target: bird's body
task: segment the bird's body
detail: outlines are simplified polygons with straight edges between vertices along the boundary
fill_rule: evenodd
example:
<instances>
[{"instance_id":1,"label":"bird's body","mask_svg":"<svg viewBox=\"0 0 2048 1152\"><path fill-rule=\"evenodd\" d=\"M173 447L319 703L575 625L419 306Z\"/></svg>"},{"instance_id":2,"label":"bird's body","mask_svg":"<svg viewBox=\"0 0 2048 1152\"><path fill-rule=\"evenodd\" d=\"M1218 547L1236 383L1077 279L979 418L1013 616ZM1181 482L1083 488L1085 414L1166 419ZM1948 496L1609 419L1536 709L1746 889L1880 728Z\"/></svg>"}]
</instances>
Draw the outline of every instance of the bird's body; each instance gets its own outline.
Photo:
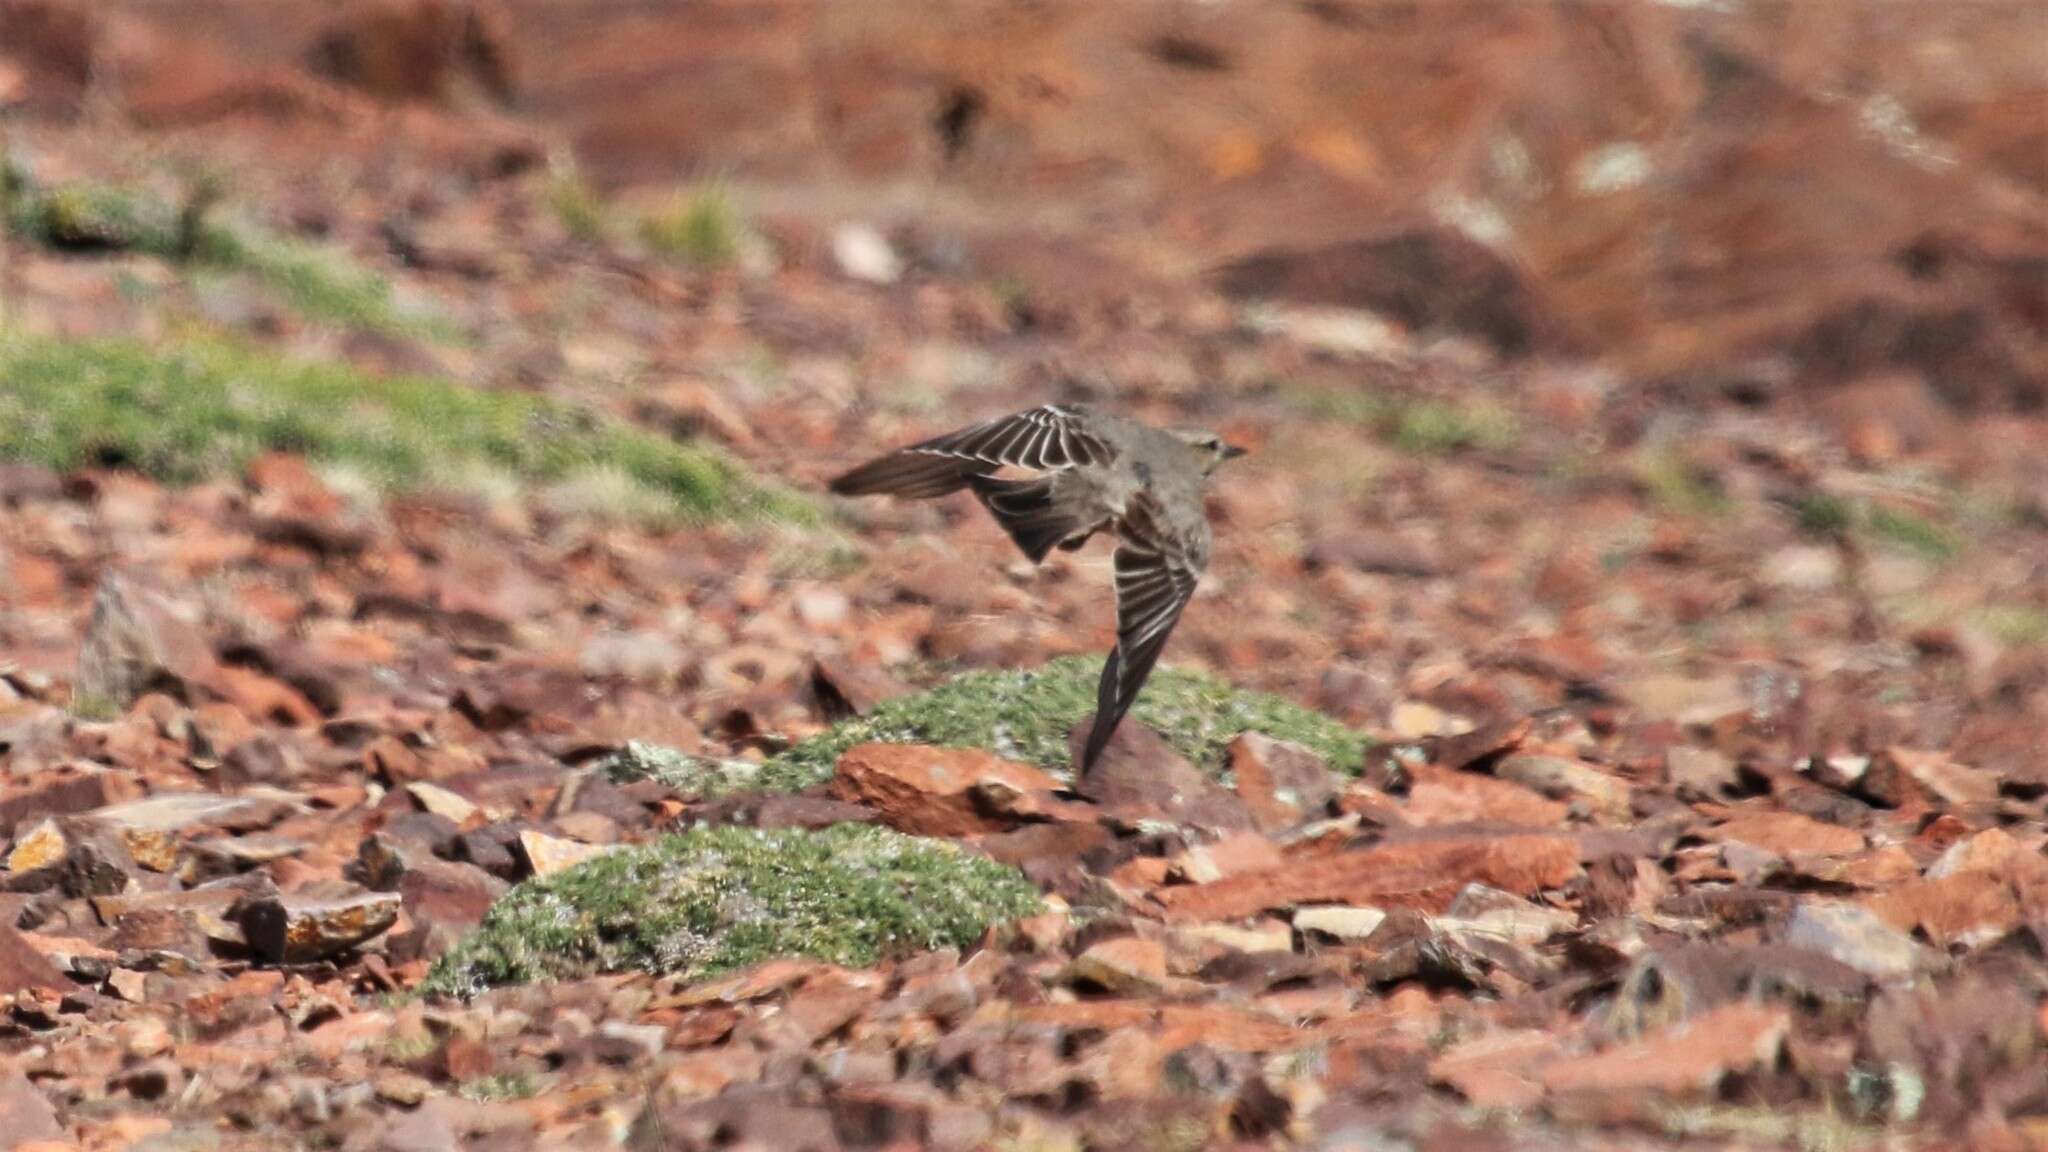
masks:
<instances>
[{"instance_id":1,"label":"bird's body","mask_svg":"<svg viewBox=\"0 0 2048 1152\"><path fill-rule=\"evenodd\" d=\"M1079 405L1050 405L1007 416L903 448L844 474L831 487L841 495L887 494L926 499L970 488L1024 552L1037 563L1054 548L1077 549L1096 533L1108 529L1119 538L1114 562L1119 638L1104 667L1094 724L1084 750L1082 768L1091 765L1134 700L1208 562L1211 535L1202 497L1206 478L1220 461L1241 453L1210 433L1169 431ZM1022 478L1002 475L1008 469L1024 470Z\"/></svg>"}]
</instances>

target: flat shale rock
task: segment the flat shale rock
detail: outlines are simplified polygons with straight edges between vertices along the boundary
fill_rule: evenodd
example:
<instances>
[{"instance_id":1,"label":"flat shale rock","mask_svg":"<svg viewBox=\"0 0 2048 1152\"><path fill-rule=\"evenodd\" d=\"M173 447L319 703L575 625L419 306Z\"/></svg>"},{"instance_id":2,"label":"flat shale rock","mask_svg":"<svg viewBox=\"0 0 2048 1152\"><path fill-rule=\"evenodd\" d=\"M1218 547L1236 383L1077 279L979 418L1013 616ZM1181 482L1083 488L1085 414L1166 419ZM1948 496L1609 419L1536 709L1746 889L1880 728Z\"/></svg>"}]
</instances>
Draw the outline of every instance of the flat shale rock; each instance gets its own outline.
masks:
<instances>
[{"instance_id":1,"label":"flat shale rock","mask_svg":"<svg viewBox=\"0 0 2048 1152\"><path fill-rule=\"evenodd\" d=\"M1061 783L1038 768L1007 761L979 749L956 749L873 742L851 748L840 756L830 788L836 798L874 810L882 824L906 833L939 836L963 836L1002 831L1014 825L976 803L975 790L991 785L1023 793L1056 791Z\"/></svg>"},{"instance_id":2,"label":"flat shale rock","mask_svg":"<svg viewBox=\"0 0 2048 1152\"><path fill-rule=\"evenodd\" d=\"M403 902L397 893L369 893L346 899L308 899L284 896L259 899L242 905L237 916L253 952L271 963L299 964L345 952L385 932L396 923Z\"/></svg>"},{"instance_id":3,"label":"flat shale rock","mask_svg":"<svg viewBox=\"0 0 2048 1152\"><path fill-rule=\"evenodd\" d=\"M1160 735L1127 717L1091 767L1074 782L1074 791L1108 809L1140 818L1221 830L1249 829L1254 822L1244 802L1175 752ZM1078 764L1079 750L1093 718L1076 727L1070 738Z\"/></svg>"},{"instance_id":4,"label":"flat shale rock","mask_svg":"<svg viewBox=\"0 0 2048 1152\"><path fill-rule=\"evenodd\" d=\"M1443 830L1443 836L1386 843L1288 862L1275 870L1230 878L1212 884L1161 891L1157 896L1170 920L1226 919L1295 905L1332 902L1441 911L1468 883L1479 882L1524 896L1561 886L1580 873L1578 846L1571 838L1533 833L1467 833Z\"/></svg>"}]
</instances>

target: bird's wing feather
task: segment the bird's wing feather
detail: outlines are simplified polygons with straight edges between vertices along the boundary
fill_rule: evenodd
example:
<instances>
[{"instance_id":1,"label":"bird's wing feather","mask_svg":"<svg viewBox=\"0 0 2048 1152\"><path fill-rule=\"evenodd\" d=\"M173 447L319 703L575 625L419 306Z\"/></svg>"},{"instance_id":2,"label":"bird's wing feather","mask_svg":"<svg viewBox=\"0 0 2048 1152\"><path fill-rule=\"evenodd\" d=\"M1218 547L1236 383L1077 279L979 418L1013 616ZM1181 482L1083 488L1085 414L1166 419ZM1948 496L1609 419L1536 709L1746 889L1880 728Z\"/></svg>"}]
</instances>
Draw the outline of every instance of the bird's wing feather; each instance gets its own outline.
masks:
<instances>
[{"instance_id":1,"label":"bird's wing feather","mask_svg":"<svg viewBox=\"0 0 2048 1152\"><path fill-rule=\"evenodd\" d=\"M843 474L832 482L831 490L840 495L890 494L910 498L933 498L968 488L976 477L990 476L1007 465L1052 473L1082 465L1107 464L1116 454L1109 441L1087 428L1084 411L1061 405L1047 405L990 420L900 449Z\"/></svg>"},{"instance_id":2,"label":"bird's wing feather","mask_svg":"<svg viewBox=\"0 0 2048 1152\"><path fill-rule=\"evenodd\" d=\"M1012 466L1044 471L1058 471L1082 465L1108 463L1116 453L1107 441L1087 428L1083 412L1055 403L1001 417L904 448L903 453L954 458L993 467Z\"/></svg>"},{"instance_id":3,"label":"bird's wing feather","mask_svg":"<svg viewBox=\"0 0 2048 1152\"><path fill-rule=\"evenodd\" d=\"M1182 612L1194 592L1206 559L1206 547L1166 529L1150 497L1141 496L1131 502L1119 526L1121 541L1113 557L1118 610L1118 638L1107 659L1099 685L1095 719L1083 751L1082 770L1091 767L1147 680Z\"/></svg>"},{"instance_id":4,"label":"bird's wing feather","mask_svg":"<svg viewBox=\"0 0 2048 1152\"><path fill-rule=\"evenodd\" d=\"M1054 475L1012 480L986 475L974 475L969 480L976 494L1004 530L1034 563L1042 562L1053 547L1083 538L1100 526L1101 519L1060 500Z\"/></svg>"}]
</instances>

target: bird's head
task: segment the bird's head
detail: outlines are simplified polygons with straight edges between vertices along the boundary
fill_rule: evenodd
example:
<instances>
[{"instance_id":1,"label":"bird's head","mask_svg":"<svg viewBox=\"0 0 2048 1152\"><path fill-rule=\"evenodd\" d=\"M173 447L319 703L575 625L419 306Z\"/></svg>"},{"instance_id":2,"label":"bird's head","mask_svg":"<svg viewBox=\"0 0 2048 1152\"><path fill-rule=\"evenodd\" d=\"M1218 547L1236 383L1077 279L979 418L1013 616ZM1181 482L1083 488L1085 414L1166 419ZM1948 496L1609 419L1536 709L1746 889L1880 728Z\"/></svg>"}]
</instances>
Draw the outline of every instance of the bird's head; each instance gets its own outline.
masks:
<instances>
[{"instance_id":1,"label":"bird's head","mask_svg":"<svg viewBox=\"0 0 2048 1152\"><path fill-rule=\"evenodd\" d=\"M1175 429L1175 435L1188 445L1197 455L1205 475L1214 471L1222 462L1247 454L1247 449L1226 443L1219 435L1211 431L1194 429Z\"/></svg>"}]
</instances>

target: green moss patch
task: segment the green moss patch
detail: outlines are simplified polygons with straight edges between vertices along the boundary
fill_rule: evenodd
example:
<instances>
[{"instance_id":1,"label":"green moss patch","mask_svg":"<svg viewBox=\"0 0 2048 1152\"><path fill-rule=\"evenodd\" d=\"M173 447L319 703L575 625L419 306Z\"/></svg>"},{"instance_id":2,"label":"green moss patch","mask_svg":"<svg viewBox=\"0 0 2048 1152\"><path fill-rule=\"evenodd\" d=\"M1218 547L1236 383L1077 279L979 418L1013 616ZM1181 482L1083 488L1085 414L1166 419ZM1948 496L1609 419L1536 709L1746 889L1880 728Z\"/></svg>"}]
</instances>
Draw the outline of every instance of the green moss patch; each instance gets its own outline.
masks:
<instances>
[{"instance_id":1,"label":"green moss patch","mask_svg":"<svg viewBox=\"0 0 2048 1152\"><path fill-rule=\"evenodd\" d=\"M820 831L703 828L606 854L555 876L522 883L498 901L478 929L439 959L421 988L426 993L466 997L493 986L629 970L703 979L780 956L802 956L850 966L869 966L889 956L973 944L991 924L1030 914L1040 907L1040 895L1016 870L939 841L914 838L871 826L840 825Z\"/></svg>"},{"instance_id":2,"label":"green moss patch","mask_svg":"<svg viewBox=\"0 0 2048 1152\"><path fill-rule=\"evenodd\" d=\"M672 197L668 204L646 215L639 224L642 241L656 254L701 269L716 269L732 264L739 258L748 230L729 193L718 183L706 183Z\"/></svg>"},{"instance_id":3,"label":"green moss patch","mask_svg":"<svg viewBox=\"0 0 2048 1152\"><path fill-rule=\"evenodd\" d=\"M410 488L455 485L484 472L525 484L562 486L595 475L624 480L642 500L631 505L636 516L696 520L766 518L805 523L818 519L813 504L753 480L722 452L678 443L523 393L477 390L443 380L375 377L342 366L295 361L227 342L193 342L160 349L128 340L0 339L0 456L63 470L90 465L127 466L171 483L234 473L260 453L277 450L356 470L385 487Z\"/></svg>"},{"instance_id":4,"label":"green moss patch","mask_svg":"<svg viewBox=\"0 0 2048 1152\"><path fill-rule=\"evenodd\" d=\"M1966 549L1969 541L1959 530L1913 512L1866 501L1858 501L1827 493L1815 493L1802 498L1794 507L1801 530L1818 537L1833 539L1862 533L1882 545L1940 563L1953 559Z\"/></svg>"},{"instance_id":5,"label":"green moss patch","mask_svg":"<svg viewBox=\"0 0 2048 1152\"><path fill-rule=\"evenodd\" d=\"M210 194L180 208L144 190L89 182L75 182L44 189L24 185L10 190L5 213L7 229L26 242L55 249L127 251L158 257L209 276L245 277L270 292L300 316L316 323L450 340L455 334L444 319L424 312L409 312L396 300L389 281L339 252L279 234L247 221L225 219L209 212Z\"/></svg>"},{"instance_id":6,"label":"green moss patch","mask_svg":"<svg viewBox=\"0 0 2048 1152\"><path fill-rule=\"evenodd\" d=\"M1415 398L1401 398L1367 390L1311 390L1298 397L1300 407L1312 415L1366 427L1381 439L1406 452L1429 455L1448 455L1471 450L1498 452L1514 447L1519 438L1519 425L1513 413L1494 403L1482 400L1455 403Z\"/></svg>"},{"instance_id":7,"label":"green moss patch","mask_svg":"<svg viewBox=\"0 0 2048 1152\"><path fill-rule=\"evenodd\" d=\"M916 695L886 702L866 716L848 721L771 759L762 768L759 786L801 788L828 778L844 750L868 741L982 747L1008 758L1064 772L1069 766L1068 735L1074 725L1094 710L1101 657L1071 657L1053 661L1037 669L972 672ZM1220 770L1225 746L1240 733L1254 731L1308 745L1340 771L1357 772L1370 739L1331 718L1274 695L1239 690L1225 682L1193 672L1161 668L1148 680L1129 717L1158 731L1176 750L1199 766Z\"/></svg>"}]
</instances>

